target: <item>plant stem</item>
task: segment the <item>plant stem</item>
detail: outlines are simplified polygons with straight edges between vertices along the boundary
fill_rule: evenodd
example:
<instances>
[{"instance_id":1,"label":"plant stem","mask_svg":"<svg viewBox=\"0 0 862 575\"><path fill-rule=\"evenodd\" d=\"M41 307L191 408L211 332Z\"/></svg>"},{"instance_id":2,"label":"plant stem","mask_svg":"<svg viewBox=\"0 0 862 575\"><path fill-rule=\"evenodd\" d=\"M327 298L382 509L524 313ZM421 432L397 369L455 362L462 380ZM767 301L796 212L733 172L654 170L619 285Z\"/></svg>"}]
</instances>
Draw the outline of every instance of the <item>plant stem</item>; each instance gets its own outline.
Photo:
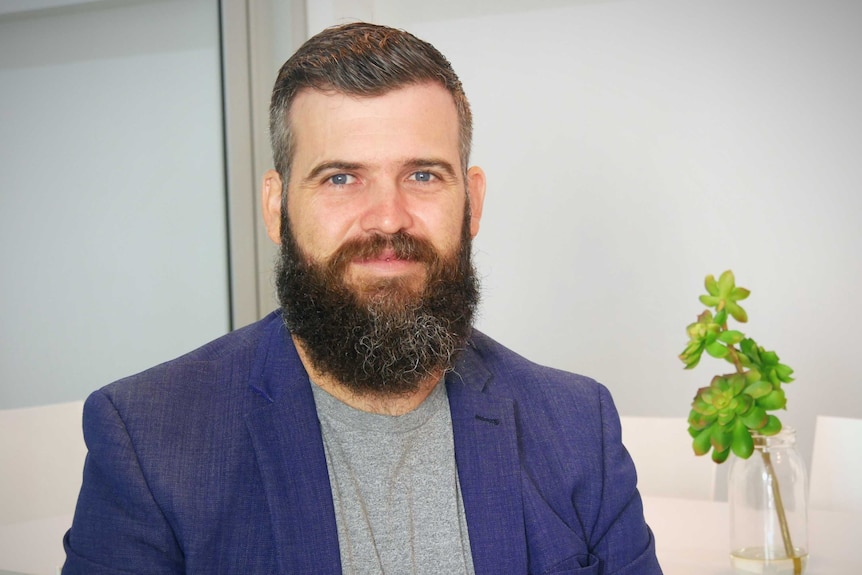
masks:
<instances>
[{"instance_id":1,"label":"plant stem","mask_svg":"<svg viewBox=\"0 0 862 575\"><path fill-rule=\"evenodd\" d=\"M802 563L801 559L796 553L792 541L789 527L781 495L777 476L771 461L770 453L764 449L761 453L764 465L771 482L783 543L787 557L792 559L794 568L794 575L802 575Z\"/></svg>"},{"instance_id":2,"label":"plant stem","mask_svg":"<svg viewBox=\"0 0 862 575\"><path fill-rule=\"evenodd\" d=\"M738 352L734 346L728 344L727 348L732 359L737 372L741 374L745 371L743 366L739 358Z\"/></svg>"},{"instance_id":3,"label":"plant stem","mask_svg":"<svg viewBox=\"0 0 862 575\"><path fill-rule=\"evenodd\" d=\"M738 351L733 344L726 346L729 352L729 354L738 373L744 373L744 368L739 358ZM728 329L726 320L723 325L720 326L722 331L727 331Z\"/></svg>"}]
</instances>

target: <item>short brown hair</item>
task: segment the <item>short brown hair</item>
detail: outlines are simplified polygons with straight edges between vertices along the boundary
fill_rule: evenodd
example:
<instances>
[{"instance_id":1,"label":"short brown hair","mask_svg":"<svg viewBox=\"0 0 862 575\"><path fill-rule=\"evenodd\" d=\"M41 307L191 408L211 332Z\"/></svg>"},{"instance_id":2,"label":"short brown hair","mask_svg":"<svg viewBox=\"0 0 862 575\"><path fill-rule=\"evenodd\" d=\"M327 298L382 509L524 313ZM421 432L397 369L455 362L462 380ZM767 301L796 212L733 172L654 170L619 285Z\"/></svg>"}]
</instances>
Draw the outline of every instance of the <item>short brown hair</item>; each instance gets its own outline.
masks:
<instances>
[{"instance_id":1,"label":"short brown hair","mask_svg":"<svg viewBox=\"0 0 862 575\"><path fill-rule=\"evenodd\" d=\"M291 104L300 90L307 88L324 91L332 90L349 95L368 97L378 96L402 87L427 82L436 82L448 90L453 97L459 119L460 154L463 172L468 167L472 135L472 118L470 108L460 81L446 58L430 44L404 31L383 26L359 22L328 28L306 41L279 71L272 94L270 109L270 135L275 169L281 176L286 190L290 174L294 143L288 115Z\"/></svg>"}]
</instances>

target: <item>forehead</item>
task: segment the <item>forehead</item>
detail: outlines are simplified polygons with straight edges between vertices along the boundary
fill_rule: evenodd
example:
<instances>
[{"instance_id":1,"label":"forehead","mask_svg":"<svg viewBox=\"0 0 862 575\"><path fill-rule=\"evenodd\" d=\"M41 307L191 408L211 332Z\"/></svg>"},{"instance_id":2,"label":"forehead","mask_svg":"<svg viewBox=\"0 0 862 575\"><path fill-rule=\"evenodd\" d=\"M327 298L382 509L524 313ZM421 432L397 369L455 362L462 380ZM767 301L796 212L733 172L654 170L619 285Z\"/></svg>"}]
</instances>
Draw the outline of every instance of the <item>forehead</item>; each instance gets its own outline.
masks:
<instances>
[{"instance_id":1,"label":"forehead","mask_svg":"<svg viewBox=\"0 0 862 575\"><path fill-rule=\"evenodd\" d=\"M289 120L293 134L295 160L343 159L348 160L362 159L347 156L357 156L392 153L396 151L417 157L446 155L458 166L459 124L457 110L452 95L440 84L430 82L397 88L377 96L355 96L340 92L305 89L298 93L289 111Z\"/></svg>"}]
</instances>

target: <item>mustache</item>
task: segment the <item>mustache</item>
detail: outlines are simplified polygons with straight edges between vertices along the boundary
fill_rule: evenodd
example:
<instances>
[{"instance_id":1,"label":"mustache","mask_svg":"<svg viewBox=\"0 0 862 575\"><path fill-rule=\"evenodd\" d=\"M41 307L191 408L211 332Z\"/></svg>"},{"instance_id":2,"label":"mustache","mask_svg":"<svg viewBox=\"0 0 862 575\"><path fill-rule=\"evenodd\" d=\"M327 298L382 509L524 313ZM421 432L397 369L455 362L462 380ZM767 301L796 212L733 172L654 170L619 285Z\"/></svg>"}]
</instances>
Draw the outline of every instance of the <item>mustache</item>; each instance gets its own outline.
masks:
<instances>
[{"instance_id":1,"label":"mustache","mask_svg":"<svg viewBox=\"0 0 862 575\"><path fill-rule=\"evenodd\" d=\"M397 259L418 262L433 266L439 263L439 254L430 241L413 236L400 230L394 234L377 234L345 241L330 258L328 267L337 273L343 271L351 261L358 259L366 259L378 257L385 251L392 251Z\"/></svg>"}]
</instances>

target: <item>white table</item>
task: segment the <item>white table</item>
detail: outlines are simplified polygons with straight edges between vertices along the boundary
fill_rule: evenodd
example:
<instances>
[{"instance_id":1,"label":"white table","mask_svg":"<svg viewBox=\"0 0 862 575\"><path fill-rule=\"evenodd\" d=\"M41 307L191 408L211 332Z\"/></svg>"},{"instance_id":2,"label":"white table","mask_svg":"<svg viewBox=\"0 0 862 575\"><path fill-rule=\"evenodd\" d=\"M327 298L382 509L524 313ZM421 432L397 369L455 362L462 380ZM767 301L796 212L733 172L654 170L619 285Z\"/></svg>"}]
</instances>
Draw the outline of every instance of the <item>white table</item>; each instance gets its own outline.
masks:
<instances>
[{"instance_id":1,"label":"white table","mask_svg":"<svg viewBox=\"0 0 862 575\"><path fill-rule=\"evenodd\" d=\"M729 512L727 502L656 497L644 497L645 516L655 535L657 554L665 575L735 575L729 560ZM862 575L862 512L840 512L811 509L809 513L809 558L805 575Z\"/></svg>"}]
</instances>

